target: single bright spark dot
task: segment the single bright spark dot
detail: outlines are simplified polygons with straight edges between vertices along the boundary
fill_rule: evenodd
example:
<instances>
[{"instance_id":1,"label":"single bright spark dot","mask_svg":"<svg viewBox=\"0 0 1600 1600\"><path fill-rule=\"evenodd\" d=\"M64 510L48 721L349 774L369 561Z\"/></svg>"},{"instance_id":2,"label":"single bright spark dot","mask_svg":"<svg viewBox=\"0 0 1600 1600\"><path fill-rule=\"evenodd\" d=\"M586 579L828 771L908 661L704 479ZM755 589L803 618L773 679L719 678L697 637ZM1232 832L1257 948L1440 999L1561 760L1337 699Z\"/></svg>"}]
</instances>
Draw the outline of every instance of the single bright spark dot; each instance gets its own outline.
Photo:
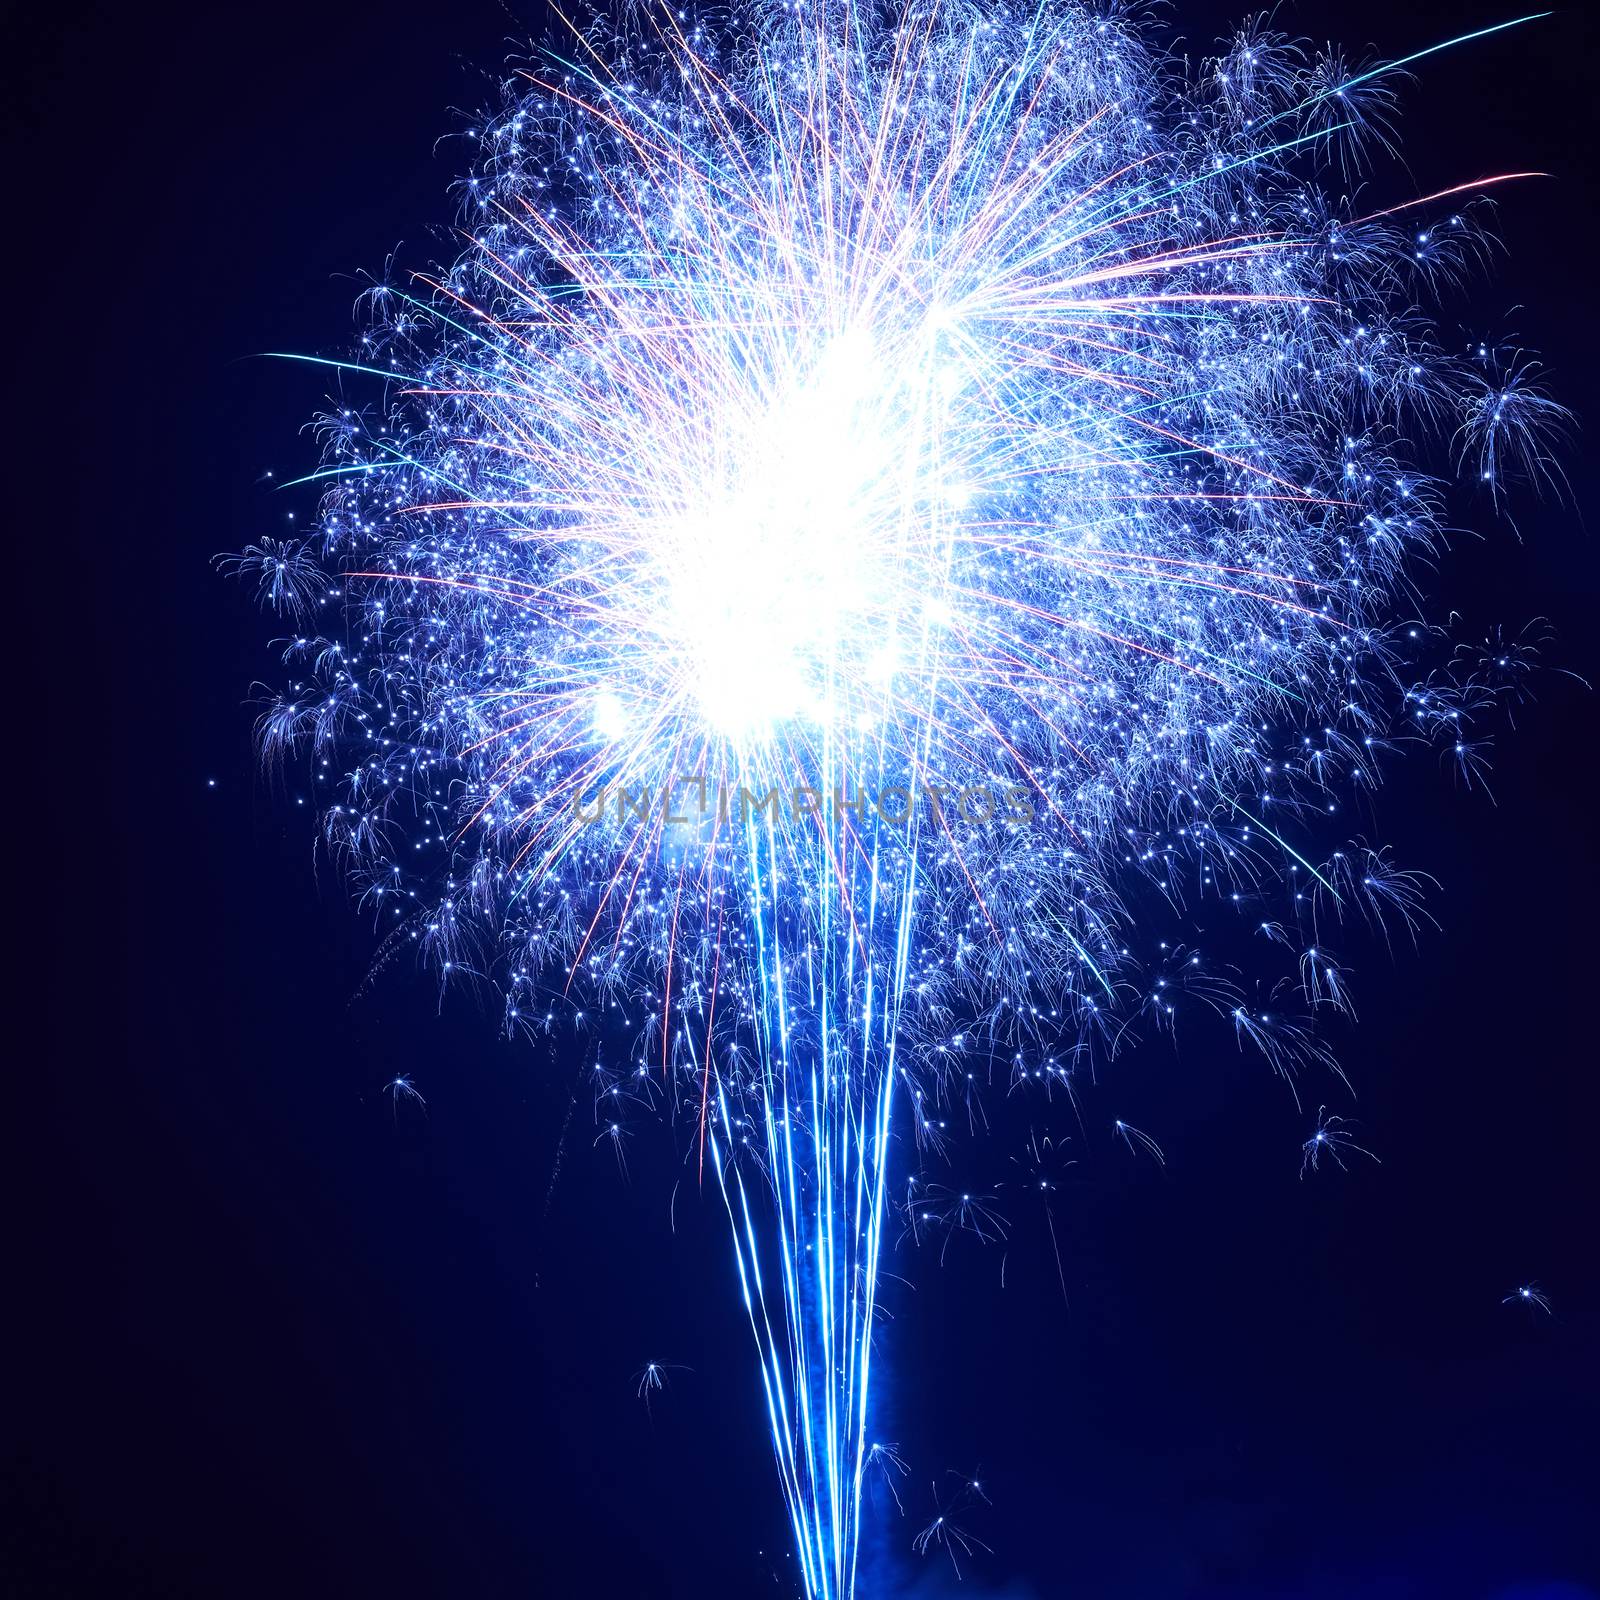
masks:
<instances>
[{"instance_id":1,"label":"single bright spark dot","mask_svg":"<svg viewBox=\"0 0 1600 1600\"><path fill-rule=\"evenodd\" d=\"M1547 1315L1553 1314L1553 1308L1547 1295L1535 1284L1520 1286L1503 1300L1502 1304L1521 1304L1533 1310L1537 1310Z\"/></svg>"}]
</instances>

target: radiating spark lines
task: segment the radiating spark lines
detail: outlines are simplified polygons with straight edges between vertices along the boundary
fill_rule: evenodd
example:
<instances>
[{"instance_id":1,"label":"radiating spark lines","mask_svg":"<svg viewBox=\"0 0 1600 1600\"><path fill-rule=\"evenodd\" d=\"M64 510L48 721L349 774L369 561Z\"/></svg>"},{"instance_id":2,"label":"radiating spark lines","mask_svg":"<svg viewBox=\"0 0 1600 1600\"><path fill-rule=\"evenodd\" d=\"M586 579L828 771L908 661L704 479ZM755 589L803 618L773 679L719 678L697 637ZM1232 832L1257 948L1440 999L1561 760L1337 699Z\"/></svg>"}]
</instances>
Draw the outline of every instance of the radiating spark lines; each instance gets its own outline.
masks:
<instances>
[{"instance_id":1,"label":"radiating spark lines","mask_svg":"<svg viewBox=\"0 0 1600 1600\"><path fill-rule=\"evenodd\" d=\"M848 1600L857 1590L866 1473L906 1467L872 1436L870 1395L890 1184L947 1149L949 1099L997 1080L1019 1095L1068 1088L1080 1056L1194 1014L1288 1074L1328 1058L1313 1019L1349 1002L1324 929L1348 909L1415 927L1416 880L1367 847L1321 836L1349 792L1370 790L1394 728L1470 752L1465 723L1519 684L1523 664L1502 640L1407 691L1411 559L1436 541L1440 496L1402 443L1419 422L1455 416L1462 455L1494 493L1532 467L1558 414L1519 357L1441 351L1413 307L1474 231L1469 210L1406 232L1388 220L1528 174L1503 173L1351 217L1317 187L1320 165L1388 138L1384 68L1353 74L1257 27L1185 81L1126 23L1067 1L1017 11L928 2L896 11L763 2L713 25L662 7L576 25L508 85L502 111L477 131L455 265L370 291L374 321L356 361L331 363L351 392L323 420L325 502L314 539L257 542L230 563L295 625L288 690L261 720L268 756L303 747L327 786L324 832L376 916L433 968L495 981L511 1032L547 1030L565 1013L626 1038L627 1068L596 1068L596 1138L622 1161L633 1115L665 1105L725 1209L800 1572L813 1600ZM1263 1000L1196 948L1177 964L1143 919L1209 901L1284 973ZM981 1186L922 1185L928 1225L999 1240L1008 1227ZM1357 1153L1346 1119L1322 1112L1304 1166ZM917 1541L955 1557L983 1547L944 1508ZM1156 1141L1119 1119L1114 1137L1160 1166ZM665 1369L651 1363L636 1380L647 1404Z\"/></svg>"}]
</instances>

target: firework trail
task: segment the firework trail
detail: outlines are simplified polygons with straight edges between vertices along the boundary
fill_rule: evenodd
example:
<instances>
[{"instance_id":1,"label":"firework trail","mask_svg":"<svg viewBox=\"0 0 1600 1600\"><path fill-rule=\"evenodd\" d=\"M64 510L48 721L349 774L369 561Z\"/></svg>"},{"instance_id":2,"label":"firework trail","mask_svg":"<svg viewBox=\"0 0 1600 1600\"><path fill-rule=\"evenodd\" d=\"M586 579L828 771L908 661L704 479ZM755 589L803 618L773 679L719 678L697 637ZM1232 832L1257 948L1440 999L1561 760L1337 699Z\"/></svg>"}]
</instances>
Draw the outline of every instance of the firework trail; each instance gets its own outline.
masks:
<instances>
[{"instance_id":1,"label":"firework trail","mask_svg":"<svg viewBox=\"0 0 1600 1600\"><path fill-rule=\"evenodd\" d=\"M1500 645L1407 691L1418 638L1406 571L1436 536L1440 489L1406 454L1407 436L1459 425L1461 455L1500 492L1555 414L1521 364L1440 350L1414 305L1476 249L1470 195L1502 177L1365 215L1314 182L1389 137L1390 80L1256 28L1184 78L1127 23L1068 4L999 13L938 4L892 13L842 4L762 8L712 27L663 8L571 31L513 79L500 114L479 130L455 265L372 291L373 324L323 424L325 505L315 538L254 546L232 561L294 625L288 690L262 719L267 757L306 751L325 789L324 831L395 950L413 946L431 972L496 984L513 1032L597 1008L628 1052L595 1072L600 1134L621 1156L633 1113L659 1100L727 1209L779 1472L807 1594L841 1600L855 1590L864 1473L898 1457L871 1438L869 1396L885 1217L905 1184L908 1227L1004 1232L989 1201L922 1178L984 1086L1067 1092L1082 1052L1206 1015L1285 1074L1325 1054L1313 1023L1346 996L1327 938L1341 915L1412 924L1419 884L1376 850L1321 838L1346 796L1374 786L1392 737L1440 737L1472 773L1468 717L1518 681L1518 654ZM1138 896L1233 909L1288 972L1271 1005L1196 949L1138 948ZM1128 1147L1162 1159L1154 1138L1116 1122Z\"/></svg>"}]
</instances>

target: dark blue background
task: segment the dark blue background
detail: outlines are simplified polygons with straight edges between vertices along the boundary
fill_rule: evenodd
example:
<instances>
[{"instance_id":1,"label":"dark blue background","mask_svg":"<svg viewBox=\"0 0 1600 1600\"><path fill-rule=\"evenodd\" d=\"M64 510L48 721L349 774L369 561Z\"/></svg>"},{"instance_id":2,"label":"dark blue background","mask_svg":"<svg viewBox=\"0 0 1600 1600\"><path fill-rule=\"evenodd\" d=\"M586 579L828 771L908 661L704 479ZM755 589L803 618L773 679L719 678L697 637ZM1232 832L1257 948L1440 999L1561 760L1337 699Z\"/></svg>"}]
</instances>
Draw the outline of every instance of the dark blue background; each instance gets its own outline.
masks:
<instances>
[{"instance_id":1,"label":"dark blue background","mask_svg":"<svg viewBox=\"0 0 1600 1600\"><path fill-rule=\"evenodd\" d=\"M28 948L10 1030L14 1327L26 1341L7 1378L21 1410L8 1472L10 1593L46 1596L736 1596L795 1592L722 1217L662 1136L634 1138L623 1182L580 1095L550 1183L581 1054L569 1043L511 1048L465 992L443 1002L402 971L366 981L372 941L313 843L296 781L274 794L255 771L246 698L273 670L263 621L207 561L311 511L260 481L310 469L323 375L250 357L269 348L341 354L361 269L450 255L446 186L467 160L447 108L487 104L500 61L539 18L486 0L363 7L290 0L266 9L37 8L7 55L12 141L6 388L30 425L11 440L11 680L13 932ZM949 1569L910 1556L935 1474L979 1467L994 1502L971 1526L992 1547L965 1593L1117 1600L1342 1596L1575 1597L1599 1590L1594 975L1596 697L1555 672L1500 744L1493 805L1421 757L1393 781L1380 815L1404 862L1438 874L1440 934L1394 956L1351 938L1362 1023L1342 1044L1365 1134L1384 1162L1297 1181L1306 1118L1260 1064L1229 1051L1148 1049L1113 1065L1092 1105L1157 1133L1170 1161L1165 1175L1097 1135L1075 1141L1054 1209L1070 1306L1064 1305L1042 1212L1018 1192L1002 1290L1000 1249L895 1255L880 1427L914 1462L906 1520L880 1518L872 1555L886 1593L945 1594ZM1426 63L1406 100L1404 173L1383 171L1375 204L1505 168L1546 167L1555 178L1501 192L1508 257L1459 304L1462 332L1520 331L1580 415L1594 411L1593 36L1576 6L1545 22ZM1475 631L1546 614L1558 630L1551 661L1595 672L1594 449L1572 448L1573 503L1524 508L1521 542L1480 508L1430 588ZM1280 26L1396 55L1509 13L1487 4L1316 3L1285 6ZM961 1154L961 1181L1008 1183L1023 1121L1002 1108L994 1138ZM1231 15L1210 0L1167 14L1202 49ZM648 1415L629 1375L652 1358L682 1365ZM1531 1278L1552 1295L1551 1319L1499 1301ZM381 1092L399 1072L416 1078L426 1114Z\"/></svg>"}]
</instances>

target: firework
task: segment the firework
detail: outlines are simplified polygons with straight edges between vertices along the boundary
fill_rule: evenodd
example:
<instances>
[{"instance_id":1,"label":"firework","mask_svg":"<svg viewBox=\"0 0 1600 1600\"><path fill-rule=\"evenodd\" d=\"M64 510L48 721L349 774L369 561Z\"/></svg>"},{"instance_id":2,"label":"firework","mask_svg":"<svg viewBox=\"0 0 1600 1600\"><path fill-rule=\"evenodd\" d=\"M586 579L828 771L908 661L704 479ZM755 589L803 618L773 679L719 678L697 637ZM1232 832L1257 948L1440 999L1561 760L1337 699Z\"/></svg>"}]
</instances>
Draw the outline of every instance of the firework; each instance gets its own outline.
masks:
<instances>
[{"instance_id":1,"label":"firework","mask_svg":"<svg viewBox=\"0 0 1600 1600\"><path fill-rule=\"evenodd\" d=\"M864 1472L903 1464L871 1436L870 1385L885 1217L904 1183L907 1229L1005 1236L994 1201L923 1177L986 1087L1069 1093L1079 1058L1185 1016L1209 1017L1283 1073L1324 1054L1315 1017L1348 1001L1328 940L1341 916L1411 927L1420 885L1379 851L1332 836L1344 797L1375 784L1394 737L1440 737L1471 775L1470 715L1519 681L1521 656L1500 644L1407 689L1428 631L1410 622L1409 561L1433 546L1441 493L1403 441L1458 425L1462 459L1499 494L1556 415L1522 361L1440 349L1414 307L1475 250L1470 194L1510 174L1366 215L1322 192L1315 173L1387 144L1391 81L1257 28L1185 78L1126 23L1066 3L1028 11L764 7L710 27L669 9L571 31L511 79L501 113L477 130L455 265L371 289L372 325L323 423L325 504L312 539L258 544L233 561L294 624L288 689L261 724L268 759L306 751L325 790L324 831L395 952L498 986L510 1032L539 1032L586 1008L608 1018L596 1142L622 1150L639 1109L664 1109L727 1209L781 1483L808 1595L844 1599L855 1588ZM1132 905L1232 909L1292 985L1256 991L1195 948L1141 942ZM1355 1147L1324 1113L1305 1158ZM971 1549L942 1513L918 1542ZM1129 1150L1164 1160L1153 1137L1116 1121Z\"/></svg>"}]
</instances>

